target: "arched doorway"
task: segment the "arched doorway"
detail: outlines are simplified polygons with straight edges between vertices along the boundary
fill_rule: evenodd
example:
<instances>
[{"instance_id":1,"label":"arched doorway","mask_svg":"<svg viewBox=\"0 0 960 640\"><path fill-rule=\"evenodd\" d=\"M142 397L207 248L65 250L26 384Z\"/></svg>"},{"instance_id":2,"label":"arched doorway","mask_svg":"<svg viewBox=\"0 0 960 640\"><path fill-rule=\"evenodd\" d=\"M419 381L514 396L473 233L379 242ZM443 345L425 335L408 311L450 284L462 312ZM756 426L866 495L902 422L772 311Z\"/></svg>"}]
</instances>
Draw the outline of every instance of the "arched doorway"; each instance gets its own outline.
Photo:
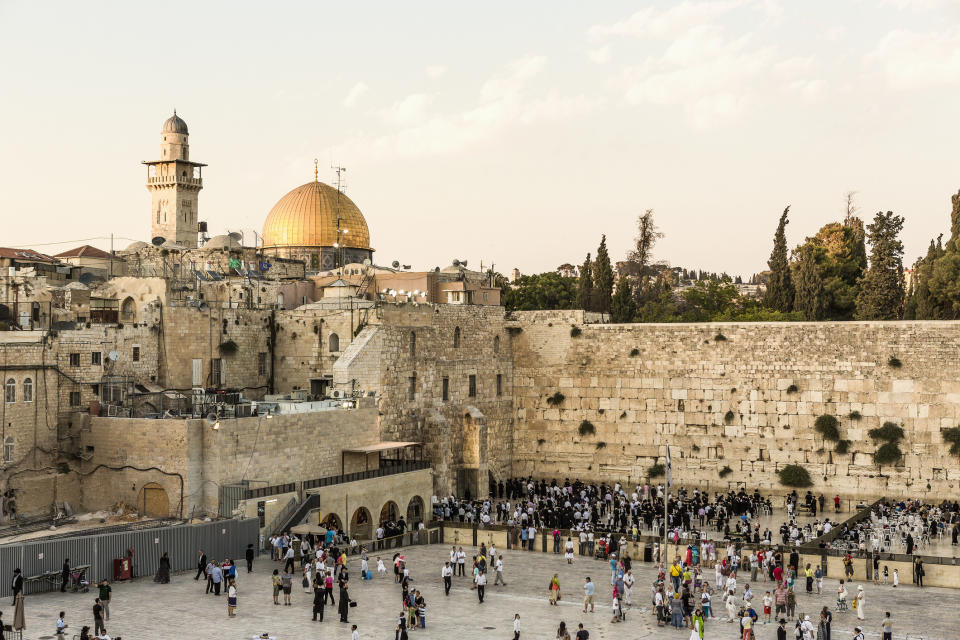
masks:
<instances>
[{"instance_id":1,"label":"arched doorway","mask_svg":"<svg viewBox=\"0 0 960 640\"><path fill-rule=\"evenodd\" d=\"M343 528L342 521L338 515L334 513L328 513L322 520L320 524L329 530L335 529L342 532Z\"/></svg>"},{"instance_id":2,"label":"arched doorway","mask_svg":"<svg viewBox=\"0 0 960 640\"><path fill-rule=\"evenodd\" d=\"M351 518L350 531L351 536L359 540L369 540L373 538L373 521L369 510L364 507L358 507Z\"/></svg>"},{"instance_id":3,"label":"arched doorway","mask_svg":"<svg viewBox=\"0 0 960 640\"><path fill-rule=\"evenodd\" d=\"M136 307L134 299L131 297L127 297L122 302L120 310L120 320L126 322L134 322L136 319Z\"/></svg>"},{"instance_id":4,"label":"arched doorway","mask_svg":"<svg viewBox=\"0 0 960 640\"><path fill-rule=\"evenodd\" d=\"M381 508L379 523L383 524L391 522L395 523L399 517L399 507L394 501L389 501Z\"/></svg>"},{"instance_id":5,"label":"arched doorway","mask_svg":"<svg viewBox=\"0 0 960 640\"><path fill-rule=\"evenodd\" d=\"M418 496L414 496L410 501L407 507L406 518L407 525L411 530L415 530L418 523L425 520L424 511L424 501Z\"/></svg>"},{"instance_id":6,"label":"arched doorway","mask_svg":"<svg viewBox=\"0 0 960 640\"><path fill-rule=\"evenodd\" d=\"M169 499L165 490L162 486L156 483L148 483L142 487L139 494L137 503L139 512L143 516L155 518L164 518L169 516Z\"/></svg>"}]
</instances>

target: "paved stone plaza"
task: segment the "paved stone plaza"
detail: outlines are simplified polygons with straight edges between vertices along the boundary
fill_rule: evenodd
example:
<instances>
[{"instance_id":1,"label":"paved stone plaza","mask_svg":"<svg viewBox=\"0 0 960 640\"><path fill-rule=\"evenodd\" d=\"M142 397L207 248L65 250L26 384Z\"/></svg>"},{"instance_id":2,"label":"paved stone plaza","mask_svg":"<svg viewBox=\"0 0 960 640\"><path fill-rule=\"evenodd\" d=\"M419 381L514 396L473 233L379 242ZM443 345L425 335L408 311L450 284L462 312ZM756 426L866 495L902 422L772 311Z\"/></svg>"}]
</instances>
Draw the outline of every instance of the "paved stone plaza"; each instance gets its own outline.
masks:
<instances>
[{"instance_id":1,"label":"paved stone plaza","mask_svg":"<svg viewBox=\"0 0 960 640\"><path fill-rule=\"evenodd\" d=\"M559 620L564 620L572 631L583 621L592 639L687 638L690 632L657 627L650 608L650 585L655 574L651 564L634 564L637 579L632 606L625 623L610 624L609 570L603 561L579 558L569 567L561 556L536 552L503 551L507 587L488 586L485 604L480 604L467 578L455 578L450 597L444 597L439 574L449 546L404 548L415 584L427 601L427 629L412 633L411 638L512 639L512 615L520 612L523 638L553 640ZM141 640L180 638L249 639L266 631L278 640L309 638L350 639L349 625L339 623L336 608L327 605L323 624L310 621L312 596L294 586L292 607L273 606L269 575L278 564L261 558L252 575L239 574L239 605L236 619L227 619L225 597L204 596L204 582L194 582L190 574L177 574L170 585L154 584L149 577L115 586L108 631L112 637ZM896 588L865 584L867 617L863 625L868 638L877 637L884 609L893 612L896 638L922 638L926 640L950 640L957 637L955 620L944 608L952 612L960 602L960 591L932 588L921 590L909 585L909 576L903 577L908 584ZM393 639L400 597L391 572L386 578L352 583L351 596L360 603L351 612L351 623L358 623L361 639ZM52 635L58 610L65 609L71 632L78 633L82 624L92 624L91 609L96 593L83 594L38 594L26 598L27 638L34 639ZM798 612L814 612L824 605L834 606L836 581L825 580L823 597L807 597L798 581ZM597 587L597 611L592 614L582 614L582 586L585 574L592 576ZM849 612L835 615L832 636L836 640L851 638L856 615ZM739 627L720 618L707 624L705 638L735 638ZM559 572L563 596L558 608L548 605L547 585L554 572ZM776 624L759 625L758 640L776 639ZM10 623L14 614L7 600L2 608L5 622ZM771 583L755 584L754 592L758 601ZM351 575L359 577L359 558L350 559ZM716 614L726 614L715 595ZM389 567L391 552L383 554Z\"/></svg>"}]
</instances>

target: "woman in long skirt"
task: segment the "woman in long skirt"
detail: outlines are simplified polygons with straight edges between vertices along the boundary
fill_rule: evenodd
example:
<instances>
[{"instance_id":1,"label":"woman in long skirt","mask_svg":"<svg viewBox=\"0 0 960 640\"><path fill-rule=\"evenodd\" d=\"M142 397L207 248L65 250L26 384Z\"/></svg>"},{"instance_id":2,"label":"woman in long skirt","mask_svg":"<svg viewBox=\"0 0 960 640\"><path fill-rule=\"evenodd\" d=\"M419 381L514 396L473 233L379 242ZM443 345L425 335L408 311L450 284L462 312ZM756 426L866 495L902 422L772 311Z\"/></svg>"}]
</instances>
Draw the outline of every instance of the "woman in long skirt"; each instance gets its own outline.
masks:
<instances>
[{"instance_id":1,"label":"woman in long skirt","mask_svg":"<svg viewBox=\"0 0 960 640\"><path fill-rule=\"evenodd\" d=\"M170 574L171 564L167 552L164 552L162 557L160 558L157 572L154 579L154 582L165 584L170 583Z\"/></svg>"}]
</instances>

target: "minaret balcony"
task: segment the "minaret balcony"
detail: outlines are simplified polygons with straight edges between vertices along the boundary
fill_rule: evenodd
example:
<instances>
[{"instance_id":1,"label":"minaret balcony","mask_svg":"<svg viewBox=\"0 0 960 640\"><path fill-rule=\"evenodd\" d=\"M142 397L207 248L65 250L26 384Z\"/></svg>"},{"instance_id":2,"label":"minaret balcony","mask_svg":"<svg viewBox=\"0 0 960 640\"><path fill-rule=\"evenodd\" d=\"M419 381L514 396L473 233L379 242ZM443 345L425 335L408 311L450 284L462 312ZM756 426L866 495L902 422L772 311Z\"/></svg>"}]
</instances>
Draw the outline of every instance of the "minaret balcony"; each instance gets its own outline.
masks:
<instances>
[{"instance_id":1,"label":"minaret balcony","mask_svg":"<svg viewBox=\"0 0 960 640\"><path fill-rule=\"evenodd\" d=\"M203 188L202 179L198 178L187 177L171 175L172 176L158 176L148 177L147 182L147 186L184 186L188 187Z\"/></svg>"}]
</instances>

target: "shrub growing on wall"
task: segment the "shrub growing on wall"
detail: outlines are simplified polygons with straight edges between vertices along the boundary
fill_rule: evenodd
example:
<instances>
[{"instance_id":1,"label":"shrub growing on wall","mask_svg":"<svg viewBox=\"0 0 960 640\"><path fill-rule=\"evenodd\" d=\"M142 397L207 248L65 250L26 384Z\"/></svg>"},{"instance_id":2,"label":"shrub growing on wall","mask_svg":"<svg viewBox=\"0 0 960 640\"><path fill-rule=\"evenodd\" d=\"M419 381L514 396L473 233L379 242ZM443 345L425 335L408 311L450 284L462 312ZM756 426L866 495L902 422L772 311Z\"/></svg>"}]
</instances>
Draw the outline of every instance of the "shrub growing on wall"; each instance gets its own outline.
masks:
<instances>
[{"instance_id":1,"label":"shrub growing on wall","mask_svg":"<svg viewBox=\"0 0 960 640\"><path fill-rule=\"evenodd\" d=\"M893 422L887 421L880 428L870 429L868 432L869 437L874 441L897 442L904 437L904 430L899 426Z\"/></svg>"},{"instance_id":2,"label":"shrub growing on wall","mask_svg":"<svg viewBox=\"0 0 960 640\"><path fill-rule=\"evenodd\" d=\"M580 436L594 435L596 432L595 426L590 422L584 419L580 424L578 428L578 432Z\"/></svg>"},{"instance_id":3,"label":"shrub growing on wall","mask_svg":"<svg viewBox=\"0 0 960 640\"><path fill-rule=\"evenodd\" d=\"M726 424L731 424L734 419L735 415L733 411L732 410L728 410L725 414L724 416L724 420Z\"/></svg>"},{"instance_id":4,"label":"shrub growing on wall","mask_svg":"<svg viewBox=\"0 0 960 640\"><path fill-rule=\"evenodd\" d=\"M657 463L650 466L648 470L648 476L651 478L661 477L665 475L665 466L659 463Z\"/></svg>"},{"instance_id":5,"label":"shrub growing on wall","mask_svg":"<svg viewBox=\"0 0 960 640\"><path fill-rule=\"evenodd\" d=\"M582 333L582 331L579 327L575 326L572 326L570 332L570 336L573 338L579 337Z\"/></svg>"},{"instance_id":6,"label":"shrub growing on wall","mask_svg":"<svg viewBox=\"0 0 960 640\"><path fill-rule=\"evenodd\" d=\"M835 452L839 454L848 454L851 442L850 440L842 439L837 441L835 448Z\"/></svg>"},{"instance_id":7,"label":"shrub growing on wall","mask_svg":"<svg viewBox=\"0 0 960 640\"><path fill-rule=\"evenodd\" d=\"M887 464L888 465L898 463L902 457L902 453L896 442L886 442L877 449L874 454L874 461L879 465Z\"/></svg>"},{"instance_id":8,"label":"shrub growing on wall","mask_svg":"<svg viewBox=\"0 0 960 640\"><path fill-rule=\"evenodd\" d=\"M942 435L944 442L951 444L949 451L951 455L960 455L960 427L950 427L942 430Z\"/></svg>"},{"instance_id":9,"label":"shrub growing on wall","mask_svg":"<svg viewBox=\"0 0 960 640\"><path fill-rule=\"evenodd\" d=\"M553 406L557 406L563 403L565 399L564 394L557 390L555 393L547 397L546 401L548 405Z\"/></svg>"},{"instance_id":10,"label":"shrub growing on wall","mask_svg":"<svg viewBox=\"0 0 960 640\"><path fill-rule=\"evenodd\" d=\"M777 472L781 483L788 487L800 488L811 487L813 483L808 472L803 466L793 464L785 466Z\"/></svg>"},{"instance_id":11,"label":"shrub growing on wall","mask_svg":"<svg viewBox=\"0 0 960 640\"><path fill-rule=\"evenodd\" d=\"M837 442L840 438L839 429L838 430L839 422L833 415L824 414L816 418L814 425L815 430L826 440Z\"/></svg>"},{"instance_id":12,"label":"shrub growing on wall","mask_svg":"<svg viewBox=\"0 0 960 640\"><path fill-rule=\"evenodd\" d=\"M725 466L719 471L718 475L722 478L725 477L733 472L733 471L730 466Z\"/></svg>"}]
</instances>

